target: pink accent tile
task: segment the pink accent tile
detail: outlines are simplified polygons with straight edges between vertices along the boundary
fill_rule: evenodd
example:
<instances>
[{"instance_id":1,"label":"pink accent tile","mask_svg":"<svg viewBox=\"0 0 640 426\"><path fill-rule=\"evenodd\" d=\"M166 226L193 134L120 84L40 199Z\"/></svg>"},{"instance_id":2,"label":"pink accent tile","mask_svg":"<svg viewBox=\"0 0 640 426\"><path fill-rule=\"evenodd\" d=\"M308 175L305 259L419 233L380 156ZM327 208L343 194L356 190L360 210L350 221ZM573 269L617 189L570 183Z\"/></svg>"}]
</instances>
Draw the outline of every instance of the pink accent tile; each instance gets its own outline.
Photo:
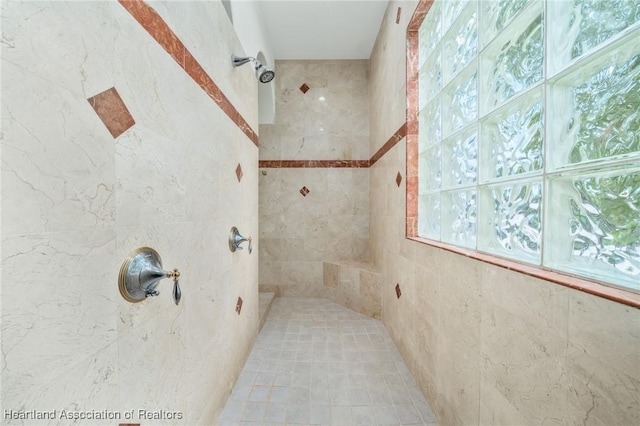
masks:
<instances>
[{"instance_id":1,"label":"pink accent tile","mask_svg":"<svg viewBox=\"0 0 640 426\"><path fill-rule=\"evenodd\" d=\"M418 31L425 17L428 12L434 1L435 0L421 0L417 6L411 19L408 25L407 30L409 32L413 32Z\"/></svg>"},{"instance_id":2,"label":"pink accent tile","mask_svg":"<svg viewBox=\"0 0 640 426\"><path fill-rule=\"evenodd\" d=\"M407 217L406 222L406 237L409 238L414 238L418 236L418 218L416 217Z\"/></svg>"},{"instance_id":3,"label":"pink accent tile","mask_svg":"<svg viewBox=\"0 0 640 426\"><path fill-rule=\"evenodd\" d=\"M310 193L310 190L305 186L304 185L300 191L300 192L304 198L305 197Z\"/></svg>"},{"instance_id":4,"label":"pink accent tile","mask_svg":"<svg viewBox=\"0 0 640 426\"><path fill-rule=\"evenodd\" d=\"M259 168L369 168L369 160L259 160Z\"/></svg>"},{"instance_id":5,"label":"pink accent tile","mask_svg":"<svg viewBox=\"0 0 640 426\"><path fill-rule=\"evenodd\" d=\"M371 166L377 162L384 155L388 152L399 142L406 136L407 126L405 122L376 153L371 157L370 162Z\"/></svg>"},{"instance_id":6,"label":"pink accent tile","mask_svg":"<svg viewBox=\"0 0 640 426\"><path fill-rule=\"evenodd\" d=\"M116 89L113 87L88 99L88 101L96 113L103 122L107 129L115 139L135 124L134 120Z\"/></svg>"},{"instance_id":7,"label":"pink accent tile","mask_svg":"<svg viewBox=\"0 0 640 426\"><path fill-rule=\"evenodd\" d=\"M399 187L402 181L402 176L400 172L399 171L396 177L396 180L395 180L398 187Z\"/></svg>"},{"instance_id":8,"label":"pink accent tile","mask_svg":"<svg viewBox=\"0 0 640 426\"><path fill-rule=\"evenodd\" d=\"M406 160L406 174L407 178L414 177L418 177L418 150L417 135L407 135Z\"/></svg>"},{"instance_id":9,"label":"pink accent tile","mask_svg":"<svg viewBox=\"0 0 640 426\"><path fill-rule=\"evenodd\" d=\"M398 7L397 10L396 21L395 19L396 24L398 24L400 23L402 7Z\"/></svg>"},{"instance_id":10,"label":"pink accent tile","mask_svg":"<svg viewBox=\"0 0 640 426\"><path fill-rule=\"evenodd\" d=\"M242 176L243 178L243 173L242 168L240 164L239 163L235 171L238 181L239 182L241 182Z\"/></svg>"},{"instance_id":11,"label":"pink accent tile","mask_svg":"<svg viewBox=\"0 0 640 426\"><path fill-rule=\"evenodd\" d=\"M418 177L407 177L406 181L407 213L407 217L412 217L417 216L418 206L417 200L418 196Z\"/></svg>"},{"instance_id":12,"label":"pink accent tile","mask_svg":"<svg viewBox=\"0 0 640 426\"><path fill-rule=\"evenodd\" d=\"M243 303L243 301L241 297L238 297L237 303L235 309L235 310L239 316L240 315Z\"/></svg>"},{"instance_id":13,"label":"pink accent tile","mask_svg":"<svg viewBox=\"0 0 640 426\"><path fill-rule=\"evenodd\" d=\"M306 94L306 93L310 88L305 82L299 89L305 94Z\"/></svg>"},{"instance_id":14,"label":"pink accent tile","mask_svg":"<svg viewBox=\"0 0 640 426\"><path fill-rule=\"evenodd\" d=\"M418 132L419 128L418 121L419 96L418 89L418 60L419 48L418 31L420 26L433 2L432 0L421 0L416 8L407 29L407 52L406 56L407 88L407 102L406 121L407 125L406 158L406 237L417 237L418 225L417 213L418 209Z\"/></svg>"},{"instance_id":15,"label":"pink accent tile","mask_svg":"<svg viewBox=\"0 0 640 426\"><path fill-rule=\"evenodd\" d=\"M117 0L159 44L185 71L225 113L256 146L258 146L258 136L229 100L184 45L178 37L154 9L141 0Z\"/></svg>"}]
</instances>

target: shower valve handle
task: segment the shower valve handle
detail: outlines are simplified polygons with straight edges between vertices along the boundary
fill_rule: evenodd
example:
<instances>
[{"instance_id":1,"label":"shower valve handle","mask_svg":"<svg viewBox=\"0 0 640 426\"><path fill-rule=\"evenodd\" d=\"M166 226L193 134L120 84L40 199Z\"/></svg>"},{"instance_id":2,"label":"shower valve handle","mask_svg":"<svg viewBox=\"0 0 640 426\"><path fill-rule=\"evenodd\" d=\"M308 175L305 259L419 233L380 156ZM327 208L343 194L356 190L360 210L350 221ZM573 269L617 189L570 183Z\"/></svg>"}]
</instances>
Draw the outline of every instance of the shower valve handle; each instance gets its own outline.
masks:
<instances>
[{"instance_id":1,"label":"shower valve handle","mask_svg":"<svg viewBox=\"0 0 640 426\"><path fill-rule=\"evenodd\" d=\"M180 273L177 268L174 268L173 271L167 273L167 277L173 279L174 281L173 292L173 299L176 305L178 305L181 299L181 290L179 285L179 281Z\"/></svg>"}]
</instances>

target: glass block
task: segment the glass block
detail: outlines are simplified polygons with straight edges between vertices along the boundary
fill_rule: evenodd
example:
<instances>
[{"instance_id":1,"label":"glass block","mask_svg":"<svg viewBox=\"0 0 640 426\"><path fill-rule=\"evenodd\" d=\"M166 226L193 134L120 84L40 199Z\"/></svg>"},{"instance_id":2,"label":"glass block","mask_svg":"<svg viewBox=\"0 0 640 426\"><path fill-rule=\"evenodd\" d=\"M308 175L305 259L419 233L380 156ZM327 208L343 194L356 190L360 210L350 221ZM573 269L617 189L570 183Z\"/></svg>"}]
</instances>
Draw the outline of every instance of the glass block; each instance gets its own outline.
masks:
<instances>
[{"instance_id":1,"label":"glass block","mask_svg":"<svg viewBox=\"0 0 640 426\"><path fill-rule=\"evenodd\" d=\"M428 238L436 240L440 240L440 196L439 192L434 194L420 195L418 201L418 235L421 237Z\"/></svg>"},{"instance_id":2,"label":"glass block","mask_svg":"<svg viewBox=\"0 0 640 426\"><path fill-rule=\"evenodd\" d=\"M441 218L441 235L442 241L466 247L475 248L476 228L476 189L470 190L449 191L441 193L442 210L448 213Z\"/></svg>"},{"instance_id":3,"label":"glass block","mask_svg":"<svg viewBox=\"0 0 640 426\"><path fill-rule=\"evenodd\" d=\"M450 26L454 23L465 7L469 2L469 0L442 0L443 5L442 8L443 12L442 33L446 33Z\"/></svg>"},{"instance_id":4,"label":"glass block","mask_svg":"<svg viewBox=\"0 0 640 426\"><path fill-rule=\"evenodd\" d=\"M509 103L482 120L481 128L482 136L481 166L480 175L483 182L499 178L528 173L542 172L543 166L543 117L542 92L540 88L530 92L526 95Z\"/></svg>"},{"instance_id":5,"label":"glass block","mask_svg":"<svg viewBox=\"0 0 640 426\"><path fill-rule=\"evenodd\" d=\"M610 48L595 55L588 62L583 63L551 82L549 86L547 108L548 112L547 147L548 169L558 169L569 165L592 162L604 159L632 157L640 156L640 45L637 34L629 34L633 37L624 38Z\"/></svg>"},{"instance_id":6,"label":"glass block","mask_svg":"<svg viewBox=\"0 0 640 426\"><path fill-rule=\"evenodd\" d=\"M574 175L567 173L556 175L549 179L547 203L553 203L554 209L547 212L545 220L545 244L544 265L575 274L608 281L613 284L640 290L640 161L633 161L615 170L601 171L590 171Z\"/></svg>"},{"instance_id":7,"label":"glass block","mask_svg":"<svg viewBox=\"0 0 640 426\"><path fill-rule=\"evenodd\" d=\"M419 163L418 168L420 187L419 189L421 194L427 192L440 190L442 177L441 160L441 144L437 144L428 148L419 154Z\"/></svg>"},{"instance_id":8,"label":"glass block","mask_svg":"<svg viewBox=\"0 0 640 426\"><path fill-rule=\"evenodd\" d=\"M442 12L442 1L434 1L420 27L419 32L419 65L421 66L427 59L435 49L441 38Z\"/></svg>"},{"instance_id":9,"label":"glass block","mask_svg":"<svg viewBox=\"0 0 640 426\"><path fill-rule=\"evenodd\" d=\"M534 2L516 19L482 52L480 62L482 79L480 83L481 99L481 116L500 105L513 96L524 91L542 79L544 59L543 26L542 3Z\"/></svg>"},{"instance_id":10,"label":"glass block","mask_svg":"<svg viewBox=\"0 0 640 426\"><path fill-rule=\"evenodd\" d=\"M446 85L452 78L476 57L477 53L478 36L477 29L477 6L475 2L467 7L448 32L443 36L443 57L447 59L443 64L443 78Z\"/></svg>"},{"instance_id":11,"label":"glass block","mask_svg":"<svg viewBox=\"0 0 640 426\"><path fill-rule=\"evenodd\" d=\"M476 125L461 132L457 133L442 142L442 184L444 188L473 184L477 181L477 170L478 134Z\"/></svg>"},{"instance_id":12,"label":"glass block","mask_svg":"<svg viewBox=\"0 0 640 426\"><path fill-rule=\"evenodd\" d=\"M440 92L442 85L441 52L440 44L438 45L427 61L420 70L419 81L420 109L421 109Z\"/></svg>"},{"instance_id":13,"label":"glass block","mask_svg":"<svg viewBox=\"0 0 640 426\"><path fill-rule=\"evenodd\" d=\"M441 125L441 99L438 95L419 113L419 145L421 150L425 147L439 142L442 138Z\"/></svg>"},{"instance_id":14,"label":"glass block","mask_svg":"<svg viewBox=\"0 0 640 426\"><path fill-rule=\"evenodd\" d=\"M445 137L460 129L477 118L478 103L477 88L477 61L474 61L453 80L447 86L443 91L443 107L444 111L443 120L443 132L442 136Z\"/></svg>"},{"instance_id":15,"label":"glass block","mask_svg":"<svg viewBox=\"0 0 640 426\"><path fill-rule=\"evenodd\" d=\"M640 22L640 2L636 0L575 0L571 1L548 1L549 38L555 42L549 44L550 52L550 75L553 75L574 59L591 50L606 41L611 39L636 23Z\"/></svg>"},{"instance_id":16,"label":"glass block","mask_svg":"<svg viewBox=\"0 0 640 426\"><path fill-rule=\"evenodd\" d=\"M484 0L480 2L481 17L481 44L484 48L498 33L500 33L511 20L515 16L532 0ZM543 0L534 0L540 2Z\"/></svg>"},{"instance_id":17,"label":"glass block","mask_svg":"<svg viewBox=\"0 0 640 426\"><path fill-rule=\"evenodd\" d=\"M541 260L541 237L542 177L534 180L512 182L507 184L480 187L479 201L478 248L482 250L518 260L539 264Z\"/></svg>"}]
</instances>

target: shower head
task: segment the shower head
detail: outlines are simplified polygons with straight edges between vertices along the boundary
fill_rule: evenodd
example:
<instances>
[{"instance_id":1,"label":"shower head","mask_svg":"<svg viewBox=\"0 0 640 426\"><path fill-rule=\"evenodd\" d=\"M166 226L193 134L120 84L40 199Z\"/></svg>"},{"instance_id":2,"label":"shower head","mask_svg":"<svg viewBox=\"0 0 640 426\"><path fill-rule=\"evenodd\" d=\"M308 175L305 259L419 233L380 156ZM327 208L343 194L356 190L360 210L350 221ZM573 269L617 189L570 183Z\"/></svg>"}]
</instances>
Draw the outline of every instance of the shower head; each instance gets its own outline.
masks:
<instances>
[{"instance_id":1,"label":"shower head","mask_svg":"<svg viewBox=\"0 0 640 426\"><path fill-rule=\"evenodd\" d=\"M257 79L262 83L267 83L273 80L275 76L274 70L268 68L263 64L256 59L252 57L238 57L232 54L232 63L235 68L251 61L253 63L256 74Z\"/></svg>"}]
</instances>

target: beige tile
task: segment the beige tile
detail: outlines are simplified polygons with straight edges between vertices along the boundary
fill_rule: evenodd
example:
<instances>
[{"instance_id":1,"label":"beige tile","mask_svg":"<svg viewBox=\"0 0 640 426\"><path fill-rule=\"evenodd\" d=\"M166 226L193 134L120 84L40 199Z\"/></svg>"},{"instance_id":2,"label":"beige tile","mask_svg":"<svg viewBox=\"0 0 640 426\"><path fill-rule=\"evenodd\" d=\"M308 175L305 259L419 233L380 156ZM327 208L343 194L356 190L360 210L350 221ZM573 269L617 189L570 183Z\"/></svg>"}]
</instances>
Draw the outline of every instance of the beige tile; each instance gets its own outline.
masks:
<instances>
[{"instance_id":1,"label":"beige tile","mask_svg":"<svg viewBox=\"0 0 640 426\"><path fill-rule=\"evenodd\" d=\"M603 299L578 292L572 291L570 295L568 335L569 339L567 369L569 392L569 403L578 419L584 419L588 422L607 424L634 424L640 422L640 332L640 315L638 310Z\"/></svg>"}]
</instances>

